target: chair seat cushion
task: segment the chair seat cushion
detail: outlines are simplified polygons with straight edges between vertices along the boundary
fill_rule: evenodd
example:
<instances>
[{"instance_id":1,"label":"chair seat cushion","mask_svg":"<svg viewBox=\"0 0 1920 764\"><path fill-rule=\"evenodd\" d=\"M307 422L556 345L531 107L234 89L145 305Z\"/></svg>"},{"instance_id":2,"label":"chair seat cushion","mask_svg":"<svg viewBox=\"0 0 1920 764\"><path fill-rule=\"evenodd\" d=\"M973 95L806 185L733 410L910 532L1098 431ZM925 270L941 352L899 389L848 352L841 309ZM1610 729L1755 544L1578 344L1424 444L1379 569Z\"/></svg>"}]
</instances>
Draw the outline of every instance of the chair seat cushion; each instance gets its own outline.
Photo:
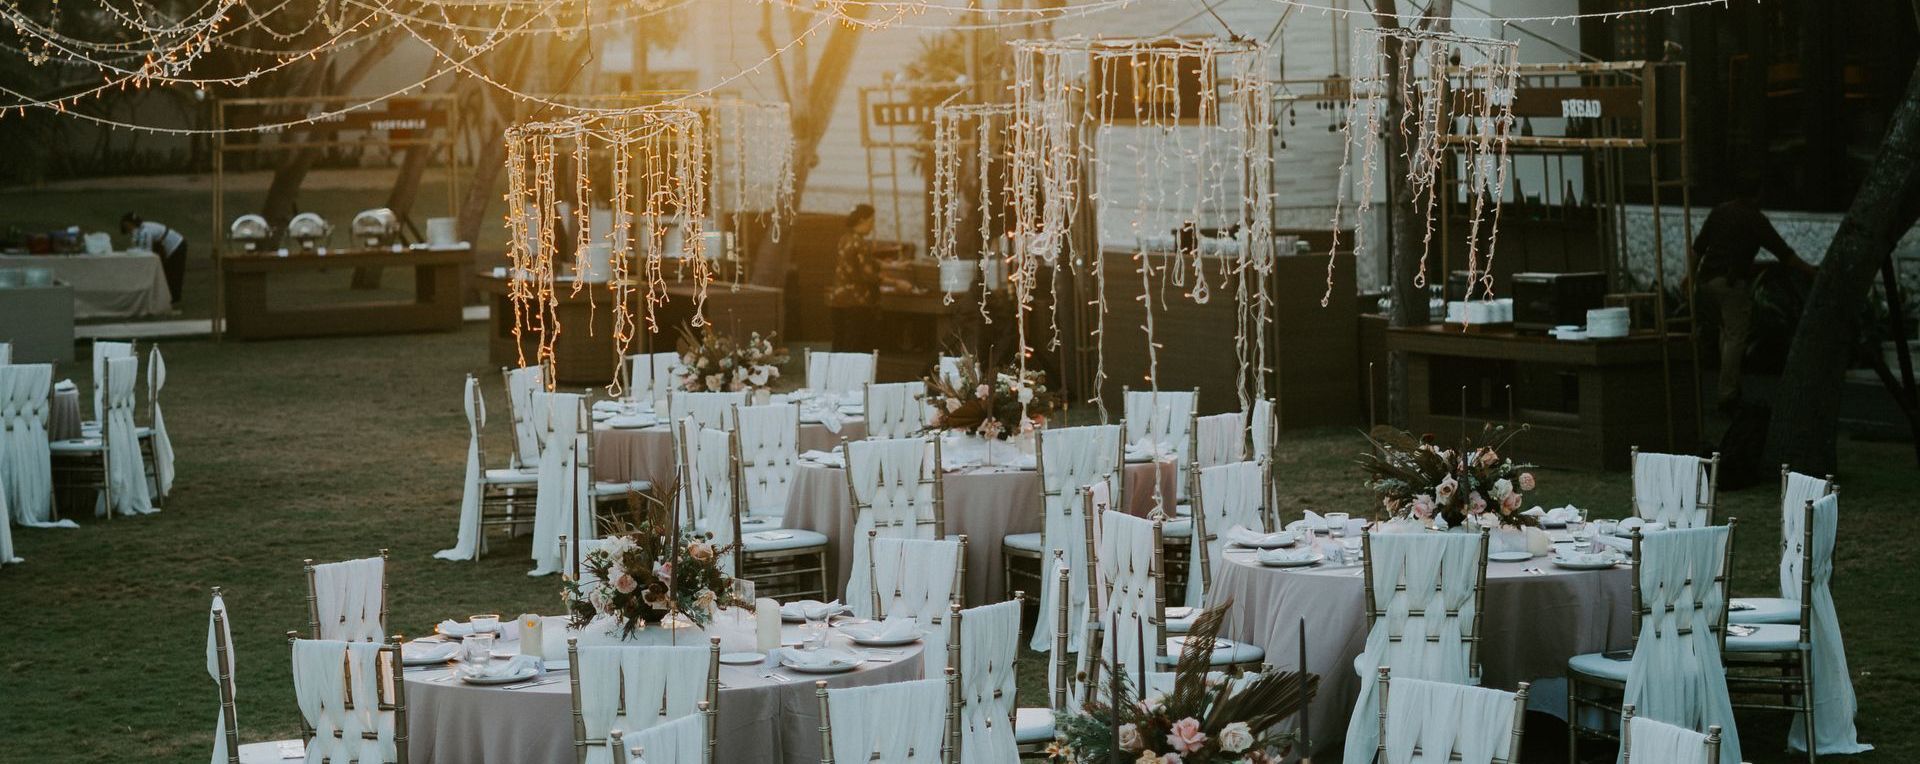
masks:
<instances>
[{"instance_id":1,"label":"chair seat cushion","mask_svg":"<svg viewBox=\"0 0 1920 764\"><path fill-rule=\"evenodd\" d=\"M1797 650L1800 644L1800 627L1796 624L1755 624L1756 632L1747 636L1739 636L1729 633L1725 641L1725 650L1730 653L1745 652L1783 652Z\"/></svg>"},{"instance_id":2,"label":"chair seat cushion","mask_svg":"<svg viewBox=\"0 0 1920 764\"><path fill-rule=\"evenodd\" d=\"M825 534L805 529L783 529L778 532L787 538L769 539L757 536L758 531L743 534L742 539L744 550L747 554L796 550L814 547L823 547L829 542Z\"/></svg>"},{"instance_id":3,"label":"chair seat cushion","mask_svg":"<svg viewBox=\"0 0 1920 764\"><path fill-rule=\"evenodd\" d=\"M99 438L102 431L100 425L95 421L82 422L81 433L84 438ZM136 438L145 439L151 437L152 433L151 427L135 425L135 434Z\"/></svg>"},{"instance_id":4,"label":"chair seat cushion","mask_svg":"<svg viewBox=\"0 0 1920 764\"><path fill-rule=\"evenodd\" d=\"M241 745L238 752L240 764L281 764L288 761L300 761L303 759L286 759L281 756L279 748L282 742L291 743L300 743L296 740L248 743Z\"/></svg>"},{"instance_id":5,"label":"chair seat cushion","mask_svg":"<svg viewBox=\"0 0 1920 764\"><path fill-rule=\"evenodd\" d=\"M1753 605L1752 609L1729 611L1728 618L1731 623L1744 624L1797 624L1800 616L1800 603L1782 598L1743 598L1734 598L1739 602Z\"/></svg>"},{"instance_id":6,"label":"chair seat cushion","mask_svg":"<svg viewBox=\"0 0 1920 764\"><path fill-rule=\"evenodd\" d=\"M1190 539L1193 531L1193 520L1189 517L1167 519L1162 526L1162 539Z\"/></svg>"},{"instance_id":7,"label":"chair seat cushion","mask_svg":"<svg viewBox=\"0 0 1920 764\"><path fill-rule=\"evenodd\" d=\"M1265 655L1262 647L1235 640L1230 648L1222 649L1214 649L1211 659L1211 666L1226 666L1264 662ZM1172 665L1178 662L1182 645L1169 638L1167 648L1167 655L1159 659L1162 664Z\"/></svg>"},{"instance_id":8,"label":"chair seat cushion","mask_svg":"<svg viewBox=\"0 0 1920 764\"><path fill-rule=\"evenodd\" d=\"M486 469L484 476L486 482L497 484L530 485L537 483L538 479L537 470L526 468L516 469L506 468Z\"/></svg>"},{"instance_id":9,"label":"chair seat cushion","mask_svg":"<svg viewBox=\"0 0 1920 764\"><path fill-rule=\"evenodd\" d=\"M1003 546L1013 549L1032 553L1037 555L1042 553L1043 538L1041 533L1023 533L1019 534L1011 534L1003 537Z\"/></svg>"},{"instance_id":10,"label":"chair seat cushion","mask_svg":"<svg viewBox=\"0 0 1920 764\"><path fill-rule=\"evenodd\" d=\"M1029 708L1024 707L1016 709L1014 721L1014 736L1017 744L1041 743L1054 740L1055 732L1054 712L1049 708Z\"/></svg>"},{"instance_id":11,"label":"chair seat cushion","mask_svg":"<svg viewBox=\"0 0 1920 764\"><path fill-rule=\"evenodd\" d=\"M54 454L79 454L92 452L97 453L103 449L103 442L99 437L89 438L66 439L53 441L49 443L50 452Z\"/></svg>"},{"instance_id":12,"label":"chair seat cushion","mask_svg":"<svg viewBox=\"0 0 1920 764\"><path fill-rule=\"evenodd\" d=\"M645 480L635 480L627 482L596 481L593 486L593 495L597 497L603 497L619 495L624 495L629 492L645 492L651 490L653 484Z\"/></svg>"},{"instance_id":13,"label":"chair seat cushion","mask_svg":"<svg viewBox=\"0 0 1920 764\"><path fill-rule=\"evenodd\" d=\"M1589 653L1574 656L1568 660L1568 667L1571 672L1617 682L1626 682L1631 660L1619 660L1607 657L1601 653Z\"/></svg>"}]
</instances>

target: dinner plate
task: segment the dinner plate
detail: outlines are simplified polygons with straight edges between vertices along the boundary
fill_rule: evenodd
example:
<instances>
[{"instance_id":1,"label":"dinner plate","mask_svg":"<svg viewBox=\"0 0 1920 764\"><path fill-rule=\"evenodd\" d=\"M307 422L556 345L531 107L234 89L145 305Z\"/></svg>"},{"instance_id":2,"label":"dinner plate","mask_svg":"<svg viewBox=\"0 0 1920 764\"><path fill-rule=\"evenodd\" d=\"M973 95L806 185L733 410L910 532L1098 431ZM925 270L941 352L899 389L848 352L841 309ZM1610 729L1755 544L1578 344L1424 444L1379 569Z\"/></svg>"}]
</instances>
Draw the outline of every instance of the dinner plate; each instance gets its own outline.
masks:
<instances>
[{"instance_id":1,"label":"dinner plate","mask_svg":"<svg viewBox=\"0 0 1920 764\"><path fill-rule=\"evenodd\" d=\"M718 659L722 664L733 665L757 665L763 663L766 657L765 653L755 652L735 652L731 653L723 653Z\"/></svg>"},{"instance_id":2,"label":"dinner plate","mask_svg":"<svg viewBox=\"0 0 1920 764\"><path fill-rule=\"evenodd\" d=\"M849 672L858 668L864 662L864 658L848 663L839 663L817 666L805 666L794 663L791 658L782 658L780 663L783 667L796 672L810 674L836 674Z\"/></svg>"},{"instance_id":3,"label":"dinner plate","mask_svg":"<svg viewBox=\"0 0 1920 764\"><path fill-rule=\"evenodd\" d=\"M419 644L426 646L435 646L445 648L424 654L408 655L406 649L402 649L402 662L404 666L421 666L441 664L447 662L460 654L461 650L459 644L448 642L428 642Z\"/></svg>"},{"instance_id":4,"label":"dinner plate","mask_svg":"<svg viewBox=\"0 0 1920 764\"><path fill-rule=\"evenodd\" d=\"M1488 560L1495 562L1523 562L1531 560L1533 556L1530 552L1520 551L1502 551L1488 553Z\"/></svg>"},{"instance_id":5,"label":"dinner plate","mask_svg":"<svg viewBox=\"0 0 1920 764\"><path fill-rule=\"evenodd\" d=\"M1275 549L1293 546L1298 540L1298 534L1293 532L1285 532L1273 534L1267 534L1255 539L1239 539L1229 542L1235 546L1253 549Z\"/></svg>"},{"instance_id":6,"label":"dinner plate","mask_svg":"<svg viewBox=\"0 0 1920 764\"><path fill-rule=\"evenodd\" d=\"M906 637L886 638L863 637L843 628L840 632L846 636L855 644L863 646L882 647L894 647L912 644L920 641L925 633L917 630L911 635Z\"/></svg>"},{"instance_id":7,"label":"dinner plate","mask_svg":"<svg viewBox=\"0 0 1920 764\"><path fill-rule=\"evenodd\" d=\"M1566 560L1555 556L1552 560L1552 564L1557 567L1570 570L1600 570L1614 567L1615 563L1611 561L1604 561L1582 562Z\"/></svg>"},{"instance_id":8,"label":"dinner plate","mask_svg":"<svg viewBox=\"0 0 1920 764\"><path fill-rule=\"evenodd\" d=\"M470 676L463 673L459 675L462 682L477 685L496 685L511 684L532 679L540 674L540 669L529 667L513 674L493 677L475 676Z\"/></svg>"},{"instance_id":9,"label":"dinner plate","mask_svg":"<svg viewBox=\"0 0 1920 764\"><path fill-rule=\"evenodd\" d=\"M1324 555L1316 552L1305 558L1282 558L1278 559L1266 558L1256 558L1263 566L1287 568L1312 566L1324 560Z\"/></svg>"}]
</instances>

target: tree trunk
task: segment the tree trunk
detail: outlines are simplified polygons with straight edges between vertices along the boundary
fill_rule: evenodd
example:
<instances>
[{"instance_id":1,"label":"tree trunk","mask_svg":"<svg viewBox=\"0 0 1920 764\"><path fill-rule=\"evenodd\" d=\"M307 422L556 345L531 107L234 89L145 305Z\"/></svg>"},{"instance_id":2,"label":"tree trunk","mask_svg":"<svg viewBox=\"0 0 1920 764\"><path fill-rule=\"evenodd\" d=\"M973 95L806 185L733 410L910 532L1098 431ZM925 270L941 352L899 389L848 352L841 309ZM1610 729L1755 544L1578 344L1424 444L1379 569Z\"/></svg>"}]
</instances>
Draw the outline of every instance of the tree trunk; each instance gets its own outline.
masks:
<instances>
[{"instance_id":1,"label":"tree trunk","mask_svg":"<svg viewBox=\"0 0 1920 764\"><path fill-rule=\"evenodd\" d=\"M1899 238L1920 219L1920 67L1918 63L1877 157L1866 175L1822 260L1792 342L1775 401L1768 434L1769 462L1781 462L1807 474L1836 473L1838 410L1844 375L1861 333L1870 286Z\"/></svg>"},{"instance_id":2,"label":"tree trunk","mask_svg":"<svg viewBox=\"0 0 1920 764\"><path fill-rule=\"evenodd\" d=\"M320 155L317 149L303 148L293 151L276 170L261 209L261 214L277 227L282 227L297 211L297 194L312 163ZM367 51L351 65L331 87L336 93L347 93L363 78L396 46L400 35L379 35ZM328 87L325 74L330 63L321 63L305 83L301 95L321 96ZM304 133L294 133L288 140L297 141L312 137ZM217 229L224 221L214 221Z\"/></svg>"},{"instance_id":3,"label":"tree trunk","mask_svg":"<svg viewBox=\"0 0 1920 764\"><path fill-rule=\"evenodd\" d=\"M1421 326L1430 322L1429 301L1425 287L1415 285L1420 276L1425 219L1415 205L1414 192L1408 180L1408 140L1399 130L1407 106L1399 96L1402 86L1398 61L1409 52L1392 40L1387 40L1385 63L1388 79L1384 143L1385 167L1390 195L1387 207L1391 234L1388 238L1391 308L1389 327ZM1387 373L1387 423L1403 429L1409 426L1409 396L1406 354L1392 351L1389 355ZM1452 0L1433 0L1418 28L1445 31L1449 30ZM1400 25L1395 0L1382 0L1376 5L1375 20L1382 28Z\"/></svg>"}]
</instances>

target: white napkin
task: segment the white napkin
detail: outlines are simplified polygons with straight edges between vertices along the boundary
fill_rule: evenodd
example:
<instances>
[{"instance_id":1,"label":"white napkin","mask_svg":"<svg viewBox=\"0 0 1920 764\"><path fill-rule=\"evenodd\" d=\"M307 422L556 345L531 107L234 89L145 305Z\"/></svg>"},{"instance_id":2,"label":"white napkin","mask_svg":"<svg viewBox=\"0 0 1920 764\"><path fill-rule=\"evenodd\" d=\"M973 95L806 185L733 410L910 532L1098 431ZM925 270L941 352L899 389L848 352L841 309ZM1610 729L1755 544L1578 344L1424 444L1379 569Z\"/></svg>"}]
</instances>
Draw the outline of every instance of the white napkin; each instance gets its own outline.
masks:
<instances>
[{"instance_id":1,"label":"white napkin","mask_svg":"<svg viewBox=\"0 0 1920 764\"><path fill-rule=\"evenodd\" d=\"M1569 550L1561 550L1556 552L1554 559L1560 562L1579 565L1598 564L1611 561L1616 559L1616 554L1610 551L1592 552L1576 552Z\"/></svg>"},{"instance_id":2,"label":"white napkin","mask_svg":"<svg viewBox=\"0 0 1920 764\"><path fill-rule=\"evenodd\" d=\"M483 665L471 664L462 664L460 671L462 676L473 678L499 678L523 675L530 671L537 675L543 668L543 662L538 658L523 654L504 661L490 661Z\"/></svg>"},{"instance_id":3,"label":"white napkin","mask_svg":"<svg viewBox=\"0 0 1920 764\"><path fill-rule=\"evenodd\" d=\"M643 428L652 426L658 423L657 419L649 414L629 414L611 416L605 419L605 423L610 427L617 428Z\"/></svg>"},{"instance_id":4,"label":"white napkin","mask_svg":"<svg viewBox=\"0 0 1920 764\"><path fill-rule=\"evenodd\" d=\"M1269 548L1289 546L1297 542L1298 534L1292 532L1266 533L1257 532L1236 524L1227 533L1226 538L1231 543L1246 547Z\"/></svg>"},{"instance_id":5,"label":"white napkin","mask_svg":"<svg viewBox=\"0 0 1920 764\"><path fill-rule=\"evenodd\" d=\"M432 663L449 660L461 651L461 646L457 643L446 641L423 642L411 641L402 645L403 663Z\"/></svg>"},{"instance_id":6,"label":"white napkin","mask_svg":"<svg viewBox=\"0 0 1920 764\"><path fill-rule=\"evenodd\" d=\"M1294 521L1288 524L1286 530L1293 531L1311 532L1327 528L1326 520L1319 514L1311 510L1305 510L1303 519Z\"/></svg>"},{"instance_id":7,"label":"white napkin","mask_svg":"<svg viewBox=\"0 0 1920 764\"><path fill-rule=\"evenodd\" d=\"M1148 460L1153 461L1161 461L1175 458L1177 454L1176 450L1171 444L1144 437L1138 440L1128 444L1126 448L1125 458L1130 461Z\"/></svg>"},{"instance_id":8,"label":"white napkin","mask_svg":"<svg viewBox=\"0 0 1920 764\"><path fill-rule=\"evenodd\" d=\"M805 651L787 650L785 662L796 667L811 669L837 668L856 666L864 660L864 654L848 650L835 648L821 648L823 649Z\"/></svg>"},{"instance_id":9,"label":"white napkin","mask_svg":"<svg viewBox=\"0 0 1920 764\"><path fill-rule=\"evenodd\" d=\"M799 459L830 467L844 467L843 455L836 451L809 450L800 454Z\"/></svg>"},{"instance_id":10,"label":"white napkin","mask_svg":"<svg viewBox=\"0 0 1920 764\"><path fill-rule=\"evenodd\" d=\"M1311 548L1301 547L1303 548L1290 548L1262 550L1257 553L1257 560L1264 563L1304 562L1312 559L1316 556L1317 552Z\"/></svg>"},{"instance_id":11,"label":"white napkin","mask_svg":"<svg viewBox=\"0 0 1920 764\"><path fill-rule=\"evenodd\" d=\"M610 400L598 400L593 403L592 410L597 413L600 412L621 413L631 410L630 405L620 401Z\"/></svg>"},{"instance_id":12,"label":"white napkin","mask_svg":"<svg viewBox=\"0 0 1920 764\"><path fill-rule=\"evenodd\" d=\"M1631 539L1617 536L1608 536L1594 535L1590 540L1597 546L1603 546L1623 552L1629 552L1631 549Z\"/></svg>"},{"instance_id":13,"label":"white napkin","mask_svg":"<svg viewBox=\"0 0 1920 764\"><path fill-rule=\"evenodd\" d=\"M794 537L793 533L782 530L771 530L767 531L760 531L748 534L747 536L755 540L771 542L790 539Z\"/></svg>"},{"instance_id":14,"label":"white napkin","mask_svg":"<svg viewBox=\"0 0 1920 764\"><path fill-rule=\"evenodd\" d=\"M831 433L837 434L841 432L844 420L838 407L827 407L816 412L818 422Z\"/></svg>"},{"instance_id":15,"label":"white napkin","mask_svg":"<svg viewBox=\"0 0 1920 764\"><path fill-rule=\"evenodd\" d=\"M781 615L786 618L797 619L807 618L814 620L822 620L830 616L843 612L847 608L837 600L825 603L815 600L799 600L782 605L780 609Z\"/></svg>"},{"instance_id":16,"label":"white napkin","mask_svg":"<svg viewBox=\"0 0 1920 764\"><path fill-rule=\"evenodd\" d=\"M1580 510L1572 505L1568 505L1548 510L1535 506L1521 514L1537 518L1543 527L1562 526L1568 523L1580 521Z\"/></svg>"},{"instance_id":17,"label":"white napkin","mask_svg":"<svg viewBox=\"0 0 1920 764\"><path fill-rule=\"evenodd\" d=\"M470 623L447 619L439 623L436 627L436 632L450 639L459 639L476 632ZM499 633L499 629L495 628L492 632Z\"/></svg>"},{"instance_id":18,"label":"white napkin","mask_svg":"<svg viewBox=\"0 0 1920 764\"><path fill-rule=\"evenodd\" d=\"M77 392L77 385L70 379L63 379L54 384L53 388L55 391L68 392Z\"/></svg>"},{"instance_id":19,"label":"white napkin","mask_svg":"<svg viewBox=\"0 0 1920 764\"><path fill-rule=\"evenodd\" d=\"M898 640L911 638L919 634L916 621L913 617L889 616L883 622L844 626L841 631L858 639L880 641Z\"/></svg>"}]
</instances>

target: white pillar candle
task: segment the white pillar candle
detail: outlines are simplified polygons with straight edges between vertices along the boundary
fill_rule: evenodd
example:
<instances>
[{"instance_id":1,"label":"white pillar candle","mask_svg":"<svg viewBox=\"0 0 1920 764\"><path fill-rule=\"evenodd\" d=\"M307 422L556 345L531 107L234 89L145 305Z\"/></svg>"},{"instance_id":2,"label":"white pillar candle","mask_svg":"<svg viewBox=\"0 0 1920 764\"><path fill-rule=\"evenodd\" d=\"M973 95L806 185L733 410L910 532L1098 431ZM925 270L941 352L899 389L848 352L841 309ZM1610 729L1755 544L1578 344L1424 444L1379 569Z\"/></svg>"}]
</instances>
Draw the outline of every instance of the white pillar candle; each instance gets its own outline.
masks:
<instances>
[{"instance_id":1,"label":"white pillar candle","mask_svg":"<svg viewBox=\"0 0 1920 764\"><path fill-rule=\"evenodd\" d=\"M520 627L520 653L545 660L543 648L544 636L543 619L537 614L523 614L518 619Z\"/></svg>"},{"instance_id":2,"label":"white pillar candle","mask_svg":"<svg viewBox=\"0 0 1920 764\"><path fill-rule=\"evenodd\" d=\"M781 629L780 604L772 598L758 598L756 602L756 620L757 648L759 652L769 653L781 644Z\"/></svg>"}]
</instances>

